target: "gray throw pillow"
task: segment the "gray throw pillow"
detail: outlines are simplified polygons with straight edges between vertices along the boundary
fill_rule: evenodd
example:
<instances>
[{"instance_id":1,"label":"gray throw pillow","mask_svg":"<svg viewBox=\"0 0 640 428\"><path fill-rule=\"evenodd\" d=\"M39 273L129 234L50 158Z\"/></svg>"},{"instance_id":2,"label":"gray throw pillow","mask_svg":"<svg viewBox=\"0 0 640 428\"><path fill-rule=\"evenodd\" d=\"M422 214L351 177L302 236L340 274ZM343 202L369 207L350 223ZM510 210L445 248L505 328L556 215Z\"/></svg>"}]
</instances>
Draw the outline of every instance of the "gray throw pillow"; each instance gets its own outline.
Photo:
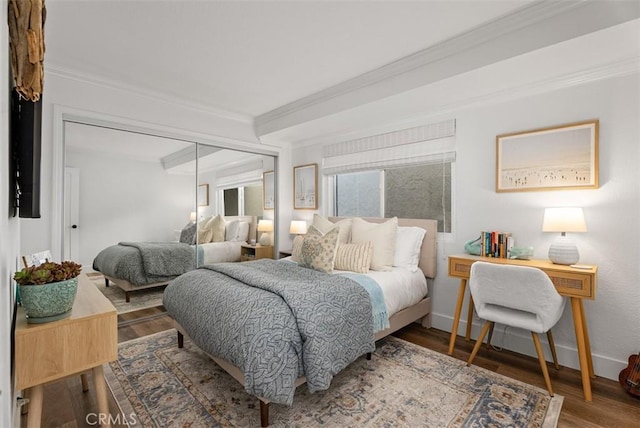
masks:
<instances>
[{"instance_id":1,"label":"gray throw pillow","mask_svg":"<svg viewBox=\"0 0 640 428\"><path fill-rule=\"evenodd\" d=\"M191 245L195 244L196 240L197 223L194 222L187 225L181 230L180 238L179 241L183 243L191 244Z\"/></svg>"}]
</instances>

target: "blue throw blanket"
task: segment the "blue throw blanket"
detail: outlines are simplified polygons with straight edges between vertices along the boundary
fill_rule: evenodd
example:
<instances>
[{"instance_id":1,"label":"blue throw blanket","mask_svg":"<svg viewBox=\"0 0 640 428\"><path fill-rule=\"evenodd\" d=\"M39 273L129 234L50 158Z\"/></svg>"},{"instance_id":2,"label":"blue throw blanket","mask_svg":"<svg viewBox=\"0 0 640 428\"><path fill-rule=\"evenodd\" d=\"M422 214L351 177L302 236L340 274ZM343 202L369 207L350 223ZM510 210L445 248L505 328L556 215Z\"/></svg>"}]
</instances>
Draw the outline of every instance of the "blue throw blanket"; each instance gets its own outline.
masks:
<instances>
[{"instance_id":1,"label":"blue throw blanket","mask_svg":"<svg viewBox=\"0 0 640 428\"><path fill-rule=\"evenodd\" d=\"M373 278L362 274L352 273L341 273L339 275L349 278L361 285L369 294L371 299L374 328L375 333L390 327L386 305L381 287Z\"/></svg>"}]
</instances>

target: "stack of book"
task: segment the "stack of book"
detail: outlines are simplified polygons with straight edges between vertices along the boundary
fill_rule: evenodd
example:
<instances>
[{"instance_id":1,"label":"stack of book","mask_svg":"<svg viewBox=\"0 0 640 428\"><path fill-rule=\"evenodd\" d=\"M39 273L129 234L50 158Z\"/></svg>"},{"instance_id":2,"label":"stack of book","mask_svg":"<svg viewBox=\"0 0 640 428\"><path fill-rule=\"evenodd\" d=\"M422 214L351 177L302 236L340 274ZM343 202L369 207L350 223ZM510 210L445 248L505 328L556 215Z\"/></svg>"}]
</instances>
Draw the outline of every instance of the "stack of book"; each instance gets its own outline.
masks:
<instances>
[{"instance_id":1,"label":"stack of book","mask_svg":"<svg viewBox=\"0 0 640 428\"><path fill-rule=\"evenodd\" d=\"M514 244L514 240L510 233L490 231L481 231L481 255L488 257L503 258L509 258L509 253Z\"/></svg>"}]
</instances>

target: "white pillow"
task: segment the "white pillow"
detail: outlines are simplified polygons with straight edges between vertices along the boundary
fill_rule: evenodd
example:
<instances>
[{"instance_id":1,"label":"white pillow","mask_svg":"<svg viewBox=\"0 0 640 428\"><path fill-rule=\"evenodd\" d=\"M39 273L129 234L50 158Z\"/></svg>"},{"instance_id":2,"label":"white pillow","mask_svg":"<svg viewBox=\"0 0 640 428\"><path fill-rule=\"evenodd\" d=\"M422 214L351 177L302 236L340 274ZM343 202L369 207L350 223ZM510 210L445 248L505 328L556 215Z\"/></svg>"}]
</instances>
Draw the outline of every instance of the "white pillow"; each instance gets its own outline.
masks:
<instances>
[{"instance_id":1,"label":"white pillow","mask_svg":"<svg viewBox=\"0 0 640 428\"><path fill-rule=\"evenodd\" d=\"M200 220L197 225L197 241L196 239L197 244L202 244L210 242L213 236L212 224L214 217L207 217L207 218Z\"/></svg>"},{"instance_id":2,"label":"white pillow","mask_svg":"<svg viewBox=\"0 0 640 428\"><path fill-rule=\"evenodd\" d=\"M236 219L237 220L233 220L226 222L225 227L225 241L237 241L238 233L240 222L240 221Z\"/></svg>"},{"instance_id":3,"label":"white pillow","mask_svg":"<svg viewBox=\"0 0 640 428\"><path fill-rule=\"evenodd\" d=\"M244 242L248 242L249 240L249 234L250 226L248 222L244 222L240 221L239 224L238 231L236 239L236 241Z\"/></svg>"},{"instance_id":4,"label":"white pillow","mask_svg":"<svg viewBox=\"0 0 640 428\"><path fill-rule=\"evenodd\" d=\"M399 226L397 230L397 235L393 266L407 268L413 272L417 272L420 256L421 246L426 233L425 229L418 227L405 227Z\"/></svg>"},{"instance_id":5,"label":"white pillow","mask_svg":"<svg viewBox=\"0 0 640 428\"><path fill-rule=\"evenodd\" d=\"M215 216L211 223L211 228L213 232L213 236L212 237L211 242L223 242L225 239L225 221L223 216L219 215Z\"/></svg>"},{"instance_id":6,"label":"white pillow","mask_svg":"<svg viewBox=\"0 0 640 428\"><path fill-rule=\"evenodd\" d=\"M323 234L325 234L330 231L334 227L339 227L338 244L345 244L350 242L351 238L352 219L345 219L334 223L323 217L317 214L314 214L313 222L312 225L319 231Z\"/></svg>"},{"instance_id":7,"label":"white pillow","mask_svg":"<svg viewBox=\"0 0 640 428\"><path fill-rule=\"evenodd\" d=\"M368 273L370 266L373 253L373 246L370 240L368 242L361 244L342 244L338 246L334 263L334 269L339 270L350 271L358 273Z\"/></svg>"},{"instance_id":8,"label":"white pillow","mask_svg":"<svg viewBox=\"0 0 640 428\"><path fill-rule=\"evenodd\" d=\"M365 243L369 241L373 242L373 254L371 262L371 269L381 271L392 270L394 259L398 223L397 216L383 223L370 223L360 218L354 218L352 224L351 230L352 234L351 242L357 244Z\"/></svg>"}]
</instances>

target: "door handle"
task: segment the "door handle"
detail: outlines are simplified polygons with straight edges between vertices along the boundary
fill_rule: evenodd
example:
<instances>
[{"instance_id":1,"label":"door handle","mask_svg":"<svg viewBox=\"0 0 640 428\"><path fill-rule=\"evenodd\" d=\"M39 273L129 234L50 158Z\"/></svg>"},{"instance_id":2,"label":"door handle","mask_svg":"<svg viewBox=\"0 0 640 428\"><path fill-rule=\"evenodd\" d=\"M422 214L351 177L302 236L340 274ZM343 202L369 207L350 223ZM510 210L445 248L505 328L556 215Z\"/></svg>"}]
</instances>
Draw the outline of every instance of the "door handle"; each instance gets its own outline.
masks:
<instances>
[{"instance_id":1,"label":"door handle","mask_svg":"<svg viewBox=\"0 0 640 428\"><path fill-rule=\"evenodd\" d=\"M74 225L71 226L72 229L77 229L78 227L78 226L74 224Z\"/></svg>"}]
</instances>

